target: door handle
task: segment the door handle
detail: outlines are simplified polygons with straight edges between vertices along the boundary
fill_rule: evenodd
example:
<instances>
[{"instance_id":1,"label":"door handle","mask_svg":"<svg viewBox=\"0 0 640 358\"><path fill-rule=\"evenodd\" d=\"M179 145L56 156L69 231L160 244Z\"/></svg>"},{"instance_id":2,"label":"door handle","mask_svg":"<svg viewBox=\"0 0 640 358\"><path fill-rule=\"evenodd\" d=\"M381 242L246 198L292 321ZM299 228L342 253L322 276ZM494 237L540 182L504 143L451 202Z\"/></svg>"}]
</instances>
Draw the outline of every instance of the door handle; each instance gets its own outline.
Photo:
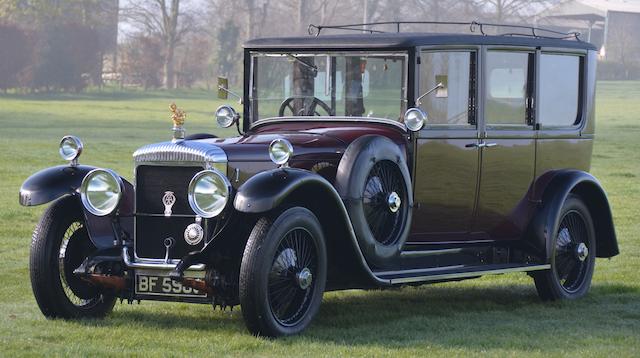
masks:
<instances>
[{"instance_id":1,"label":"door handle","mask_svg":"<svg viewBox=\"0 0 640 358\"><path fill-rule=\"evenodd\" d=\"M497 146L497 143L489 143L484 142L480 143L470 143L465 145L466 148L480 148L489 147L493 147Z\"/></svg>"}]
</instances>

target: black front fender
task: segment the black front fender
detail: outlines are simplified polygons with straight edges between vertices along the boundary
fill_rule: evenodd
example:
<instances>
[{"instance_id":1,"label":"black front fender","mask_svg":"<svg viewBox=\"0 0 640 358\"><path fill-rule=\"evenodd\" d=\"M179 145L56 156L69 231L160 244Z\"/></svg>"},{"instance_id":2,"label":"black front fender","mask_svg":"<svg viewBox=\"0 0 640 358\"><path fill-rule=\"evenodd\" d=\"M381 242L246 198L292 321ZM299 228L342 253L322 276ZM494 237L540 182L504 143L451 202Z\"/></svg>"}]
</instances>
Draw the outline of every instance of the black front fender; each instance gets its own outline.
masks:
<instances>
[{"instance_id":1,"label":"black front fender","mask_svg":"<svg viewBox=\"0 0 640 358\"><path fill-rule=\"evenodd\" d=\"M75 195L80 187L85 176L96 167L84 165L72 166L63 165L44 169L27 178L20 188L19 199L20 204L24 206L35 206L44 204L55 200L66 195ZM133 185L125 179L121 177L124 185L123 197L120 205L119 212L121 216L130 216L133 212Z\"/></svg>"},{"instance_id":2,"label":"black front fender","mask_svg":"<svg viewBox=\"0 0 640 358\"><path fill-rule=\"evenodd\" d=\"M96 168L92 166L80 165L76 166L62 165L44 169L30 176L22 185L20 189L19 201L22 206L34 206L47 203L66 195L73 195L80 186L83 179L89 171Z\"/></svg>"},{"instance_id":3,"label":"black front fender","mask_svg":"<svg viewBox=\"0 0 640 358\"><path fill-rule=\"evenodd\" d=\"M301 169L287 168L280 168L262 172L253 176L238 188L233 204L236 210L246 213L265 213L282 205L292 196L309 194L305 200L316 201L323 201L328 204L333 220L330 224L345 228L344 233L353 247L356 260L370 279L380 285L390 285L388 281L376 277L369 266L362 252L346 208L338 193L331 183L318 174Z\"/></svg>"},{"instance_id":4,"label":"black front fender","mask_svg":"<svg viewBox=\"0 0 640 358\"><path fill-rule=\"evenodd\" d=\"M234 206L237 211L248 213L263 213L278 207L289 195L298 189L308 185L321 187L329 193L333 193L336 204L341 203L339 196L331 184L325 179L319 175L302 169L286 168L282 168L262 172L253 176L242 185L240 186L234 200Z\"/></svg>"},{"instance_id":5,"label":"black front fender","mask_svg":"<svg viewBox=\"0 0 640 358\"><path fill-rule=\"evenodd\" d=\"M77 191L86 175L96 167L83 165L75 166L63 165L44 169L30 176L21 186L19 198L20 204L24 206L35 206L47 203L68 195L74 196L79 195ZM114 240L114 236L111 217L100 217L93 215L83 208L91 240L99 248L106 248L111 247ZM133 222L132 218L133 212L134 190L132 184L122 178L124 190L118 211L119 220L123 230L132 235L133 231Z\"/></svg>"}]
</instances>

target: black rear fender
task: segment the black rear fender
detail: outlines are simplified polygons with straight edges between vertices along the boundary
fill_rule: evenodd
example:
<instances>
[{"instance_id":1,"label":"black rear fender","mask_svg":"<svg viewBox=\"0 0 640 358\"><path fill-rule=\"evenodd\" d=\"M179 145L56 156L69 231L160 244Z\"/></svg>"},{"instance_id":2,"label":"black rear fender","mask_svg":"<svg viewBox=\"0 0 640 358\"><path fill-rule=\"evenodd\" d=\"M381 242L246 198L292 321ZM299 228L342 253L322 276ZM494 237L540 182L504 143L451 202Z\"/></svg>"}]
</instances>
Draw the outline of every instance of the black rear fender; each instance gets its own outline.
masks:
<instances>
[{"instance_id":1,"label":"black rear fender","mask_svg":"<svg viewBox=\"0 0 640 358\"><path fill-rule=\"evenodd\" d=\"M540 194L538 200L542 203L530 226L530 235L529 242L545 253L547 260L551 257L553 235L557 231L560 219L559 215L565 201L570 194L577 195L587 206L593 219L596 233L596 253L597 257L609 258L619 254L618 244L611 211L606 194L598 180L590 174L582 171L575 170L554 171L545 175L548 180L543 188L536 189Z\"/></svg>"}]
</instances>

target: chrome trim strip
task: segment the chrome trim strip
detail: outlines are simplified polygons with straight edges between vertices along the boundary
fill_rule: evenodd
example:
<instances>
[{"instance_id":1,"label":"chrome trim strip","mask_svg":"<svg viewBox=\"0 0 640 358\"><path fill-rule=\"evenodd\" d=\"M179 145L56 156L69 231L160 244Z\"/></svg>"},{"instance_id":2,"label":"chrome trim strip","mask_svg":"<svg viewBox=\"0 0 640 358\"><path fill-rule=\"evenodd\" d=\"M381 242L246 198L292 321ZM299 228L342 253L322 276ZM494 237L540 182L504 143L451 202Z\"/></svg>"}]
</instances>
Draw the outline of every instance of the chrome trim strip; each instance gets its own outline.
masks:
<instances>
[{"instance_id":1,"label":"chrome trim strip","mask_svg":"<svg viewBox=\"0 0 640 358\"><path fill-rule=\"evenodd\" d=\"M167 276L168 272L166 270L146 269L137 269L135 273L136 275L159 276ZM183 277L188 278L197 278L204 279L206 275L205 271L192 271L186 270Z\"/></svg>"},{"instance_id":2,"label":"chrome trim strip","mask_svg":"<svg viewBox=\"0 0 640 358\"><path fill-rule=\"evenodd\" d=\"M465 250L464 248L451 248L447 249L441 249L413 251L401 251L401 257L416 257L433 256L437 255L448 254L459 253Z\"/></svg>"},{"instance_id":3,"label":"chrome trim strip","mask_svg":"<svg viewBox=\"0 0 640 358\"><path fill-rule=\"evenodd\" d=\"M319 51L312 49L307 50L309 51L301 50L298 52L293 52L296 50L288 51L281 49L261 49L257 50L251 50L250 53L252 57L284 57L293 55L299 57L303 56L310 57L341 56L372 56L370 57L390 56L403 57L408 60L408 55L407 51L385 51L381 50L371 51L358 51L346 50L342 51L338 50L334 51Z\"/></svg>"},{"instance_id":4,"label":"chrome trim strip","mask_svg":"<svg viewBox=\"0 0 640 358\"><path fill-rule=\"evenodd\" d=\"M404 274L421 273L435 272L447 270L459 269L464 267L464 265L452 265L450 266L436 267L417 269L400 270L388 271L375 271L374 273L379 276L390 275Z\"/></svg>"},{"instance_id":5,"label":"chrome trim strip","mask_svg":"<svg viewBox=\"0 0 640 358\"><path fill-rule=\"evenodd\" d=\"M163 259L158 260L150 259L137 259L140 261L133 261L129 255L129 251L127 247L123 247L122 252L122 257L125 264L128 268L141 269L168 270L174 270L176 266L181 260L172 260L171 259L169 263L165 263ZM195 271L203 271L207 268L205 264L198 264L196 265L192 265L186 270Z\"/></svg>"},{"instance_id":6,"label":"chrome trim strip","mask_svg":"<svg viewBox=\"0 0 640 358\"><path fill-rule=\"evenodd\" d=\"M392 279L390 281L391 284L411 283L419 282L432 281L449 280L454 279L474 277L492 274L500 274L516 272L524 272L546 270L551 268L550 264L545 264L543 265L535 265L501 269L487 270L470 272L452 273L423 276Z\"/></svg>"},{"instance_id":7,"label":"chrome trim strip","mask_svg":"<svg viewBox=\"0 0 640 358\"><path fill-rule=\"evenodd\" d=\"M137 165L141 165L141 163L164 163L176 165L179 163L198 163L207 167L211 167L216 163L227 163L228 159L226 153L219 147L211 144L194 141L181 141L175 143L169 142L165 142L146 145L136 150L133 154L133 158Z\"/></svg>"},{"instance_id":8,"label":"chrome trim strip","mask_svg":"<svg viewBox=\"0 0 640 358\"><path fill-rule=\"evenodd\" d=\"M406 132L407 130L405 126L402 122L386 118L368 117L351 117L325 116L321 117L315 116L289 116L287 117L274 117L261 119L251 124L250 129L266 124L272 123L291 122L308 122L312 121L319 122L317 121L328 122L345 122L368 123L378 123L396 126Z\"/></svg>"}]
</instances>

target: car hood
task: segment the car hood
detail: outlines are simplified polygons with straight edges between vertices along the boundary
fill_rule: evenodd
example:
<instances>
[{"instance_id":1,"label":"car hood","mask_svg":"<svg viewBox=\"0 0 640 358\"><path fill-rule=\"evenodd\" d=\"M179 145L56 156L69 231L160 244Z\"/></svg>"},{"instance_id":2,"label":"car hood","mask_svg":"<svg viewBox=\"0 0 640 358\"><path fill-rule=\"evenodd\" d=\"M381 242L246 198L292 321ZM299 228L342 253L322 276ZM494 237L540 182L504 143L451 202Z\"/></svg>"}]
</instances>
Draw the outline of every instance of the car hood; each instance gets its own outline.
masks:
<instances>
[{"instance_id":1,"label":"car hood","mask_svg":"<svg viewBox=\"0 0 640 358\"><path fill-rule=\"evenodd\" d=\"M323 159L330 159L322 157L334 157L337 151L342 153L346 147L345 143L336 138L330 136L314 133L276 132L270 132L268 133L253 133L238 137L213 139L203 140L203 141L217 146L224 150L230 162L255 161L270 161L268 153L268 147L273 140L279 138L283 138L289 141L292 145L294 149L294 158L299 159L310 158Z\"/></svg>"},{"instance_id":2,"label":"car hood","mask_svg":"<svg viewBox=\"0 0 640 358\"><path fill-rule=\"evenodd\" d=\"M287 139L292 145L294 149L294 154L292 160L334 160L339 159L346 148L354 139L366 134L378 134L390 137L402 138L401 131L386 125L376 125L356 123L343 123L321 122L315 123L301 122L299 123L277 123L261 126L244 135L230 138L219 138L199 140L202 142L212 144L224 150L229 162L266 161L270 161L268 153L268 146L274 139L281 138Z\"/></svg>"}]
</instances>

